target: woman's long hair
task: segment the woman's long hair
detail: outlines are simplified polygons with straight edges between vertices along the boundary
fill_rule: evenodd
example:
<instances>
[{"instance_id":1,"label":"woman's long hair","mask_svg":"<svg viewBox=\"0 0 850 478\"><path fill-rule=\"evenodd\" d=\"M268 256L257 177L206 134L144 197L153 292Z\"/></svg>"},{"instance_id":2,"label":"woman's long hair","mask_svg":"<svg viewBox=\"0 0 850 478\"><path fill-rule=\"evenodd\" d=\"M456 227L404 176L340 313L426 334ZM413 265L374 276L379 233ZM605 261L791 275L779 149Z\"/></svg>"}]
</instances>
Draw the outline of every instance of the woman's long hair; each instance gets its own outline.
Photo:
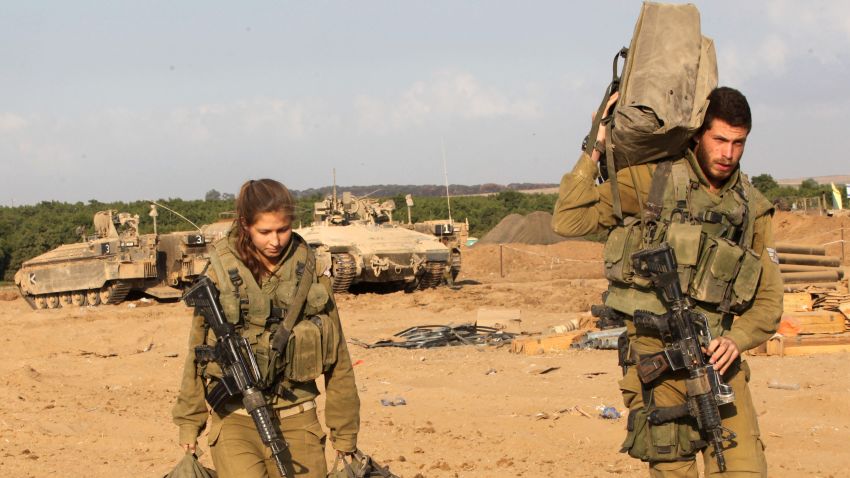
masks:
<instances>
[{"instance_id":1,"label":"woman's long hair","mask_svg":"<svg viewBox=\"0 0 850 478\"><path fill-rule=\"evenodd\" d=\"M260 179L258 180L249 180L243 184L236 200L236 208L237 216L234 225L237 229L236 250L238 256L252 274L255 280L259 282L263 273L267 271L261 260L261 252L256 249L248 232L248 227L253 225L261 213L279 212L293 220L295 216L295 204L291 193L284 185L274 179Z\"/></svg>"}]
</instances>

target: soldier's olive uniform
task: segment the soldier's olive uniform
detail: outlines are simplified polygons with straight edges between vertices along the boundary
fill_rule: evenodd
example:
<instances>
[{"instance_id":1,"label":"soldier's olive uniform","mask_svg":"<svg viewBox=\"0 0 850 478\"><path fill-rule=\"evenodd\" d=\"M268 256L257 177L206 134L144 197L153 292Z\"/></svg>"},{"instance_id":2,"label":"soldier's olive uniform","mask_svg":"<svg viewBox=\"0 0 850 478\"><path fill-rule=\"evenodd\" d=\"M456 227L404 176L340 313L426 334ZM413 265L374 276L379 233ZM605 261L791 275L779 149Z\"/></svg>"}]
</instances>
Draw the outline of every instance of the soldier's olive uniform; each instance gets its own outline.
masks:
<instances>
[{"instance_id":1,"label":"soldier's olive uniform","mask_svg":"<svg viewBox=\"0 0 850 478\"><path fill-rule=\"evenodd\" d=\"M678 263L681 286L695 302L695 310L706 315L713 337L726 336L743 352L767 340L776 331L782 310L782 288L772 237L772 206L737 169L718 192L712 193L692 151L683 158L665 163L649 163L621 170L617 174L624 220L619 226L614 215L610 182L596 186L597 166L585 153L571 172L563 176L552 222L555 231L566 236L580 236L604 229L611 229L603 254L609 286L606 305L631 317L636 309L663 315L665 308L654 288L631 271L630 254L666 241L673 247ZM625 405L630 409L629 430L622 450L649 463L652 477L698 477L694 455L703 449L707 473L719 475L712 451L706 448L691 417L653 426L646 424L645 396L658 408L684 403L686 371L667 373L643 389L635 367L630 367L620 383ZM747 363L736 360L723 377L735 392L735 403L720 406L723 426L738 434L733 445L725 449L727 472L721 476L766 476L766 464L755 411L748 388L749 370ZM626 320L630 348L625 355L633 363L639 356L659 352L664 346L656 330L640 327Z\"/></svg>"},{"instance_id":2,"label":"soldier's olive uniform","mask_svg":"<svg viewBox=\"0 0 850 478\"><path fill-rule=\"evenodd\" d=\"M359 421L359 401L352 367L328 278L305 264L314 263L311 252L303 239L295 233L272 274L257 282L235 253L235 232L213 244L207 275L215 282L220 292L220 301L228 322L233 323L250 344L256 356L266 392L266 398L278 416L283 437L289 446L288 476L325 478L327 471L324 452L325 436L316 416L315 399L320 394L315 379L324 375L326 394L325 418L335 450L347 452L355 452ZM211 415L208 441L219 477L276 477L277 472L269 450L262 442L250 416L242 406L240 398L231 398L216 411L208 410L204 393L211 391L221 376L221 369L213 362L205 364L196 362L194 348L201 344L215 344L215 334L205 328L203 317L196 315L193 319L181 388L172 413L174 421L179 427L179 443L194 443ZM278 357L272 346L274 335L285 322L287 310L295 305L299 281L306 281L309 286L303 311L292 329L283 357Z\"/></svg>"}]
</instances>

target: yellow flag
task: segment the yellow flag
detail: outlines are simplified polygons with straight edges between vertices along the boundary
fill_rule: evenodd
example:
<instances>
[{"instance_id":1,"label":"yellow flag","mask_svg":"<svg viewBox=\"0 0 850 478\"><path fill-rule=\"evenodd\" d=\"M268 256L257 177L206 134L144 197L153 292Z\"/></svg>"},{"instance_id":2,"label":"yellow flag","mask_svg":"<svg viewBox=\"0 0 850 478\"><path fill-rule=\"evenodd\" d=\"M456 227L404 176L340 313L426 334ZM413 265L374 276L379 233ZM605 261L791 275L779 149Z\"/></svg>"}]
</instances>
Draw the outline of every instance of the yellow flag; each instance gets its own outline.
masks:
<instances>
[{"instance_id":1,"label":"yellow flag","mask_svg":"<svg viewBox=\"0 0 850 478\"><path fill-rule=\"evenodd\" d=\"M840 210L843 209L842 204L842 198L840 193L836 187L834 183L831 183L832 195L833 197L834 209Z\"/></svg>"}]
</instances>

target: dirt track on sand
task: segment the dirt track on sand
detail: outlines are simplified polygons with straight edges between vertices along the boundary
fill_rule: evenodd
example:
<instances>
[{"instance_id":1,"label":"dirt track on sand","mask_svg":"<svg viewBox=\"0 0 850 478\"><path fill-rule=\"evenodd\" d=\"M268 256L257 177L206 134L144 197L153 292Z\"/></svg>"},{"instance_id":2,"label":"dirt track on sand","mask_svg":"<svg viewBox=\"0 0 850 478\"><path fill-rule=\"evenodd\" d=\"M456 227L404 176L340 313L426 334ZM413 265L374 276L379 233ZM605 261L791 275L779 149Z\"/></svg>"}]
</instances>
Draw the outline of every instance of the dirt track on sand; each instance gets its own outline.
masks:
<instances>
[{"instance_id":1,"label":"dirt track on sand","mask_svg":"<svg viewBox=\"0 0 850 478\"><path fill-rule=\"evenodd\" d=\"M616 382L620 375L614 351L569 351L541 356L512 355L506 348L477 350L468 346L426 350L368 349L350 345L362 401L361 447L402 477L634 477L646 477L645 466L617 452L624 433L625 421L597 418L599 405L622 407ZM97 308L33 311L19 299L0 302L0 378L0 471L8 477L105 477L161 476L181 458L170 413L185 356L190 310L176 303L130 308L128 303ZM467 250L460 289L440 288L419 293L366 294L338 298L347 336L371 342L413 325L473 322L479 307L521 307L525 331L541 331L585 314L606 286L601 277L600 244L575 241L549 246L506 245L503 249L505 278L499 274L499 245ZM848 353L805 357L749 357L753 373L752 389L759 412L771 477L845 476L850 460L845 446L850 440L850 416L845 412L850 396L847 374ZM797 391L766 388L771 378L802 385ZM404 397L407 406L382 407L379 399ZM558 367L544 375L529 373L542 367ZM592 417L572 411L577 406Z\"/></svg>"}]
</instances>

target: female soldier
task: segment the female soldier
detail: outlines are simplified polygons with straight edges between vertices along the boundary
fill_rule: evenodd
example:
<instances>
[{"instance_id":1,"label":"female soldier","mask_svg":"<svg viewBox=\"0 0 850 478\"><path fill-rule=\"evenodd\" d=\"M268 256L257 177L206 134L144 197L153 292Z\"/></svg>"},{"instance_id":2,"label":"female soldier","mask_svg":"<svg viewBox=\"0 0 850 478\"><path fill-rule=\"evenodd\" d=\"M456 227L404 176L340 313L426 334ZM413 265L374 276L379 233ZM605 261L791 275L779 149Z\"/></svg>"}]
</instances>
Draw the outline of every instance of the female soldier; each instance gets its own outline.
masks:
<instances>
[{"instance_id":1,"label":"female soldier","mask_svg":"<svg viewBox=\"0 0 850 478\"><path fill-rule=\"evenodd\" d=\"M219 298L226 317L249 343L257 359L266 399L276 413L284 440L288 443L287 475L326 478L327 468L324 452L325 436L317 418L315 400L319 393L315 379L324 374L326 391L326 421L334 448L340 453L355 451L359 422L359 402L352 368L327 275L315 273L315 260L306 242L292 231L294 201L289 191L279 182L269 179L247 181L242 187L236 202L237 217L229 234L210 245L210 265L205 272L220 290ZM210 413L211 417L208 441L219 477L276 477L278 473L270 452L262 442L251 417L242 405L240 397L232 397L208 412L204 394L213 391L222 374L216 362L196 361L195 346L214 343L214 334L204 326L203 317L197 314L193 319L181 388L172 414L179 429L179 442L186 451L194 451L197 439ZM292 327L282 356L278 355L274 340L275 333L283 327ZM295 321L286 318L289 311L297 315Z\"/></svg>"}]
</instances>

